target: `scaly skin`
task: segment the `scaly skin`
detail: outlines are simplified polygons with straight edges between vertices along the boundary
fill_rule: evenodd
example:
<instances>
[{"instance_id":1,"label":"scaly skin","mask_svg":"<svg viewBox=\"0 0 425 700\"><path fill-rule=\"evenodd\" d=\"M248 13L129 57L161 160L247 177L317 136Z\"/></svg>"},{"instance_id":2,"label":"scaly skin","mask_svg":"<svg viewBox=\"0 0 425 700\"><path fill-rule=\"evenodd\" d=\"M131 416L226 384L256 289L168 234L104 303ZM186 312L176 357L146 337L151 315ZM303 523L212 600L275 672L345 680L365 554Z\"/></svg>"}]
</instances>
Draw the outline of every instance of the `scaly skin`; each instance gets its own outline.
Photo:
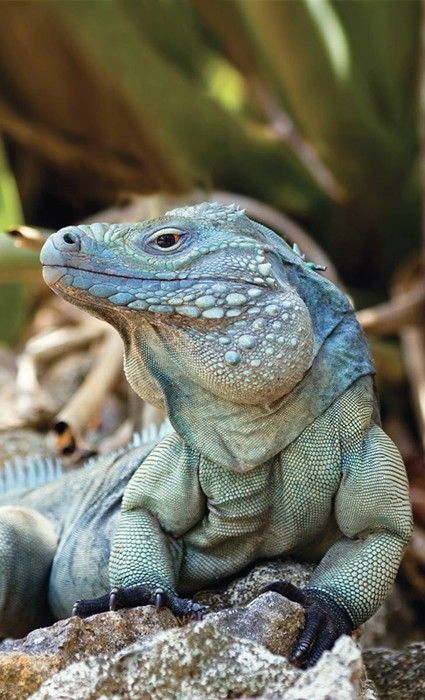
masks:
<instances>
[{"instance_id":1,"label":"scaly skin","mask_svg":"<svg viewBox=\"0 0 425 700\"><path fill-rule=\"evenodd\" d=\"M99 225L63 228L49 239L42 252L45 280L58 294L114 325L124 338L126 376L140 396L166 409L175 430L128 472L119 522L107 531L112 540L108 584L98 597L84 595L91 574L84 574L86 586L74 611L83 615L104 609L150 603L167 604L178 614L199 612L190 597L197 589L216 584L260 558L288 555L319 562L311 581L303 592L284 582L276 582L273 588L303 604L307 622L293 653L295 663L311 666L341 633L347 633L370 616L383 601L393 581L412 526L405 470L395 447L378 425L369 354L348 300L333 285L315 273L273 233L249 219L236 209L207 204L172 211L160 219L139 224ZM60 566L56 555L52 585L57 611L70 605L64 593L65 581L54 580ZM62 549L64 572L71 553L66 535ZM112 493L107 480L102 490Z\"/></svg>"}]
</instances>

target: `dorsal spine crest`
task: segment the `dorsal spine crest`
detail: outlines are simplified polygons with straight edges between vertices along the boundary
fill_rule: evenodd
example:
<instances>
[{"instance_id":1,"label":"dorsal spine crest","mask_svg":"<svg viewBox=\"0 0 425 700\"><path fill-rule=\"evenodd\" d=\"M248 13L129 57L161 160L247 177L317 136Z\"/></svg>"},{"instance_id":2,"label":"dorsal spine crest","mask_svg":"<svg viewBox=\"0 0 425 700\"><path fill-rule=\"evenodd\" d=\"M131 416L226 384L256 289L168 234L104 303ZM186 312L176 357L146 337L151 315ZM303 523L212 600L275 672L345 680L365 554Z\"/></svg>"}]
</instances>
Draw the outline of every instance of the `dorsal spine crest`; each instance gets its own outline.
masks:
<instances>
[{"instance_id":1,"label":"dorsal spine crest","mask_svg":"<svg viewBox=\"0 0 425 700\"><path fill-rule=\"evenodd\" d=\"M199 218L206 219L216 224L223 224L237 221L245 215L245 210L235 204L225 205L218 202L206 202L196 205L178 208L166 212L166 216L175 216L187 218Z\"/></svg>"}]
</instances>

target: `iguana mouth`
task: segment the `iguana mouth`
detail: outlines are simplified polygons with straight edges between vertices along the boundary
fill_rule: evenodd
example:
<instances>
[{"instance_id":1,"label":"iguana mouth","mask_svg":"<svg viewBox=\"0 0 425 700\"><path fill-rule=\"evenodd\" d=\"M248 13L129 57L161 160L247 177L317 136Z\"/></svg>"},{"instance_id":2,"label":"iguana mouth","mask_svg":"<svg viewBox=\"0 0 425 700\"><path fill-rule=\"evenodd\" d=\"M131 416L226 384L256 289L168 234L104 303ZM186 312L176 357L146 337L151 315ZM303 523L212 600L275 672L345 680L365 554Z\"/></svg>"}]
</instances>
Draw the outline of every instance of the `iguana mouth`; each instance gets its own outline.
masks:
<instances>
[{"instance_id":1,"label":"iguana mouth","mask_svg":"<svg viewBox=\"0 0 425 700\"><path fill-rule=\"evenodd\" d=\"M225 283L230 282L247 285L254 287L261 287L267 289L271 286L265 283L254 282L241 276L235 277L219 277L205 276L180 278L177 276L173 278L162 278L158 276L147 278L122 274L117 274L109 272L90 270L82 267L78 267L55 264L43 264L43 268L56 268L64 270L63 276L69 271L74 271L78 273L85 272L92 275L96 275L118 279L127 279L132 281L145 282L152 282L156 281L167 282L172 282L193 281L193 283L200 282L209 281L213 283L221 282Z\"/></svg>"}]
</instances>

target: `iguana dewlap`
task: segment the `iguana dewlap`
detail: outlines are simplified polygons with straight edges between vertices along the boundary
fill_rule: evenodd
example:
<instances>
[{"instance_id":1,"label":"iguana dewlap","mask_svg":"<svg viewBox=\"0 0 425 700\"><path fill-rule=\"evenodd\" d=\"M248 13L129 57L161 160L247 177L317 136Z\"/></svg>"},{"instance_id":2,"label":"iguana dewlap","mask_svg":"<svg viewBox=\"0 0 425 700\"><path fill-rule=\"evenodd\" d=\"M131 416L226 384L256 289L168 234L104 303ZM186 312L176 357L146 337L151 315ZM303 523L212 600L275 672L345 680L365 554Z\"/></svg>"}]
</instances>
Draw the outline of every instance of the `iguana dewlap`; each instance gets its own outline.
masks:
<instances>
[{"instance_id":1,"label":"iguana dewlap","mask_svg":"<svg viewBox=\"0 0 425 700\"><path fill-rule=\"evenodd\" d=\"M55 292L115 326L125 342L125 373L136 392L151 403L165 407L175 431L161 441L132 473L123 489L121 516L110 532L112 546L109 567L109 587L99 599L81 601L76 607L78 614L148 602L167 603L177 614L197 611L189 596L197 590L214 585L260 558L290 555L319 562L308 587L302 591L280 581L273 587L305 605L306 624L292 657L301 664L311 664L343 633L365 621L383 601L393 581L412 527L405 471L397 449L379 427L372 378L373 370L365 341L346 297L307 265L280 238L233 207L205 204L172 211L156 220L135 224L96 224L63 229L49 238L41 254L45 279ZM64 583L56 583L57 554L52 582L58 611ZM111 488L107 479L100 489L106 492ZM87 598L85 584L79 597Z\"/></svg>"}]
</instances>

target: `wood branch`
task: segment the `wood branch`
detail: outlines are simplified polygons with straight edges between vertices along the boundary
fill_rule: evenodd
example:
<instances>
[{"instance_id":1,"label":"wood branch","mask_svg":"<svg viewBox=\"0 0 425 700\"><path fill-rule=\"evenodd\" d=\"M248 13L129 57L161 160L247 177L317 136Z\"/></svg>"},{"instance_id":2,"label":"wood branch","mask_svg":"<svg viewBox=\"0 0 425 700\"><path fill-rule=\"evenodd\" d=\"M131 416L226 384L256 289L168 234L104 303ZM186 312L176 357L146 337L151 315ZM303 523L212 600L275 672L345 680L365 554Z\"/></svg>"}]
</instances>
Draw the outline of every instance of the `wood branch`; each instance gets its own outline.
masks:
<instances>
[{"instance_id":1,"label":"wood branch","mask_svg":"<svg viewBox=\"0 0 425 700\"><path fill-rule=\"evenodd\" d=\"M23 425L32 424L46 423L52 415L54 410L54 406L51 397L43 390L38 381L36 363L33 357L28 354L24 353L17 359L17 375L16 379L17 397L17 401L16 410L18 418L18 423Z\"/></svg>"},{"instance_id":2,"label":"wood branch","mask_svg":"<svg viewBox=\"0 0 425 700\"><path fill-rule=\"evenodd\" d=\"M403 325L399 331L405 364L414 406L418 429L421 439L422 446L425 453L425 316L424 301L419 299L419 313L414 323ZM393 301L418 289L423 291L425 287L425 259L418 257L402 268L398 274L392 286Z\"/></svg>"},{"instance_id":3,"label":"wood branch","mask_svg":"<svg viewBox=\"0 0 425 700\"><path fill-rule=\"evenodd\" d=\"M194 193L187 194L182 197L161 193L156 193L152 195L128 195L122 203L118 202L114 205L83 219L81 223L88 224L100 221L108 223L136 222L160 216L168 209L174 207L178 201L182 201L186 206L196 194Z\"/></svg>"},{"instance_id":4,"label":"wood branch","mask_svg":"<svg viewBox=\"0 0 425 700\"><path fill-rule=\"evenodd\" d=\"M382 335L396 333L400 331L404 326L425 323L425 283L419 282L415 287L409 290L398 294L389 302L367 309L358 312L357 317L359 322L367 333L371 334Z\"/></svg>"},{"instance_id":5,"label":"wood branch","mask_svg":"<svg viewBox=\"0 0 425 700\"><path fill-rule=\"evenodd\" d=\"M27 342L22 353L17 357L17 370L16 385L18 398L17 411L21 422L35 424L50 422L57 407L51 397L41 386L38 379L38 370L40 364L56 358L74 349L86 346L103 335L108 331L108 324L91 318L76 327L59 328L32 338Z\"/></svg>"},{"instance_id":6,"label":"wood branch","mask_svg":"<svg viewBox=\"0 0 425 700\"><path fill-rule=\"evenodd\" d=\"M406 367L406 371L408 376L413 399L419 432L421 436L423 449L425 450L425 329L417 327L411 326L402 329L400 333Z\"/></svg>"},{"instance_id":7,"label":"wood branch","mask_svg":"<svg viewBox=\"0 0 425 700\"><path fill-rule=\"evenodd\" d=\"M107 333L109 328L108 324L97 319L89 318L78 326L55 329L53 331L31 338L27 343L25 347L24 354L28 355L38 362L44 362L55 358L71 350L86 346Z\"/></svg>"},{"instance_id":8,"label":"wood branch","mask_svg":"<svg viewBox=\"0 0 425 700\"><path fill-rule=\"evenodd\" d=\"M401 349L399 345L387 339L383 339L372 336L369 340L369 344L376 369L378 381L387 384L401 384L406 378L406 372Z\"/></svg>"},{"instance_id":9,"label":"wood branch","mask_svg":"<svg viewBox=\"0 0 425 700\"><path fill-rule=\"evenodd\" d=\"M106 396L116 381L122 371L123 353L123 347L121 339L115 330L109 327L107 333L93 365L90 371L76 393L56 417L53 427L57 449L63 454L70 454L77 449L80 439L91 419L100 411Z\"/></svg>"},{"instance_id":10,"label":"wood branch","mask_svg":"<svg viewBox=\"0 0 425 700\"><path fill-rule=\"evenodd\" d=\"M323 162L314 148L298 131L289 116L282 108L266 84L254 76L250 76L246 81L248 88L261 108L268 121L268 133L277 140L285 143L296 156L322 190L334 201L340 204L346 202L348 198L347 192L327 166Z\"/></svg>"},{"instance_id":11,"label":"wood branch","mask_svg":"<svg viewBox=\"0 0 425 700\"><path fill-rule=\"evenodd\" d=\"M32 227L22 225L7 230L6 234L13 238L16 246L17 247L33 250L38 252L41 248L46 240L50 232L46 232Z\"/></svg>"}]
</instances>

